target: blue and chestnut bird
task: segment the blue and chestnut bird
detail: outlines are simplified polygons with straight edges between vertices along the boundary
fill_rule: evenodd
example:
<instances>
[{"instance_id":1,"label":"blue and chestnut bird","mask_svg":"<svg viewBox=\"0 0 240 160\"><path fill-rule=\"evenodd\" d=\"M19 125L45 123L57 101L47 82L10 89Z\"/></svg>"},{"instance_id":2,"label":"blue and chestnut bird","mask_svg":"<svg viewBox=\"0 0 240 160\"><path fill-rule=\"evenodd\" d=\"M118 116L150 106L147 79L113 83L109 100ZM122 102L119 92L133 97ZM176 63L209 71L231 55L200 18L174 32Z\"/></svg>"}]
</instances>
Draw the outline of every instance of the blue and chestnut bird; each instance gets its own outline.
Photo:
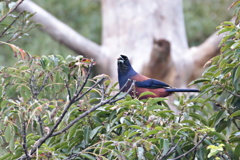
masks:
<instances>
[{"instance_id":1,"label":"blue and chestnut bird","mask_svg":"<svg viewBox=\"0 0 240 160\"><path fill-rule=\"evenodd\" d=\"M144 92L151 92L155 94L151 94L147 95L141 97L140 99L146 99L152 97L152 98L157 97L165 97L170 95L175 92L199 92L199 90L195 89L179 89L170 87L169 85L165 83L155 79L152 79L138 73L133 69L127 56L123 55L121 55L118 59L118 79L120 87L120 88L124 87L123 90L125 92L128 90L132 83L135 83L135 85L131 91L130 90L130 95L133 97L139 97L140 94Z\"/></svg>"}]
</instances>

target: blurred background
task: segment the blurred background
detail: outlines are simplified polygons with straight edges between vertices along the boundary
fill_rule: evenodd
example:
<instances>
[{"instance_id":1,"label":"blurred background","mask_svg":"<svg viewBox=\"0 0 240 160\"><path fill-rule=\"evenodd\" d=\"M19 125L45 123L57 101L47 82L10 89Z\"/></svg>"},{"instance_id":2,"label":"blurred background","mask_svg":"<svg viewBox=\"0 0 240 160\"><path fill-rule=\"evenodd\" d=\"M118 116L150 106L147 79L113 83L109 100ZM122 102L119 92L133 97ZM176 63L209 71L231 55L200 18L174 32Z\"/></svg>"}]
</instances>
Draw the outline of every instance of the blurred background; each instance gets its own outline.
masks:
<instances>
[{"instance_id":1,"label":"blurred background","mask_svg":"<svg viewBox=\"0 0 240 160\"><path fill-rule=\"evenodd\" d=\"M82 35L91 40L101 45L101 0L73 0L69 1L49 0L42 1L36 0L32 0L57 18L71 27ZM233 1L219 0L183 0L185 21L186 29L188 40L189 46L194 46L200 44L216 30L216 26L221 22L225 20L229 20L232 14L229 10L227 10ZM66 56L69 55L75 55L77 54L54 40L47 34L43 32L37 28L33 28L29 33L28 38L22 38L12 43L19 46L28 52L33 55L42 55L57 54ZM13 56L12 51L8 46L2 44L1 48L0 61L1 65L12 65L16 61Z\"/></svg>"}]
</instances>

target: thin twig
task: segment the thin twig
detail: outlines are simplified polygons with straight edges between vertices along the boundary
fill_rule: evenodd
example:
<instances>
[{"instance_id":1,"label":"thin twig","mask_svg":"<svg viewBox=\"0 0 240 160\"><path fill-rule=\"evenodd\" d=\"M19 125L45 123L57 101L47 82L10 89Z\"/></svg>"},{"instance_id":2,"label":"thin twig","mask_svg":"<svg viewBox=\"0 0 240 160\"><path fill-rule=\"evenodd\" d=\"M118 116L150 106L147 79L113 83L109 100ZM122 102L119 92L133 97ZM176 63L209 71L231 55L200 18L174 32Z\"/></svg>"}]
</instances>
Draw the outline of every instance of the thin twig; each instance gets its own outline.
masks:
<instances>
[{"instance_id":1,"label":"thin twig","mask_svg":"<svg viewBox=\"0 0 240 160\"><path fill-rule=\"evenodd\" d=\"M133 81L129 79L128 80L120 90L120 91L111 98L112 99L110 103L113 103L124 98L134 87L135 85L135 81ZM125 88L128 84L130 81L131 84L129 88L125 94L123 95L125 96L120 97L116 99L115 99Z\"/></svg>"},{"instance_id":2,"label":"thin twig","mask_svg":"<svg viewBox=\"0 0 240 160\"><path fill-rule=\"evenodd\" d=\"M35 69L32 73L29 84L30 85L30 89L32 93L34 99L38 98L37 97L37 94L35 80L36 82L34 74L35 73Z\"/></svg>"},{"instance_id":3,"label":"thin twig","mask_svg":"<svg viewBox=\"0 0 240 160\"><path fill-rule=\"evenodd\" d=\"M72 100L73 102L77 102L78 101L83 97L90 91L103 81L105 78L104 76L103 78L102 78L98 81L86 91L78 97L76 97L74 96Z\"/></svg>"},{"instance_id":4,"label":"thin twig","mask_svg":"<svg viewBox=\"0 0 240 160\"><path fill-rule=\"evenodd\" d=\"M103 101L105 97L105 91L104 84L102 84L101 87L101 101Z\"/></svg>"},{"instance_id":5,"label":"thin twig","mask_svg":"<svg viewBox=\"0 0 240 160\"><path fill-rule=\"evenodd\" d=\"M44 78L42 85L39 89L37 94L39 94L45 86L49 77L49 73L50 74L49 72Z\"/></svg>"},{"instance_id":6,"label":"thin twig","mask_svg":"<svg viewBox=\"0 0 240 160\"><path fill-rule=\"evenodd\" d=\"M88 69L88 72L85 80L84 81L84 82L79 90L77 92L78 87L77 86L76 91L74 95L73 99L77 98L80 94L85 86L90 76L91 70L93 66L93 64L91 63Z\"/></svg>"},{"instance_id":7,"label":"thin twig","mask_svg":"<svg viewBox=\"0 0 240 160\"><path fill-rule=\"evenodd\" d=\"M40 127L40 131L42 135L43 136L44 136L43 125L42 120L40 115L38 115L37 118L38 118L38 122Z\"/></svg>"},{"instance_id":8,"label":"thin twig","mask_svg":"<svg viewBox=\"0 0 240 160\"><path fill-rule=\"evenodd\" d=\"M8 27L4 30L0 36L1 37L5 34L7 30L9 30L12 25L18 20L23 13L22 11L13 21L9 26L8 24Z\"/></svg>"},{"instance_id":9,"label":"thin twig","mask_svg":"<svg viewBox=\"0 0 240 160\"><path fill-rule=\"evenodd\" d=\"M182 136L174 146L170 148L169 149L166 154L159 158L158 160L162 160L166 157L170 155L170 154L174 152L174 151L177 147L184 137Z\"/></svg>"},{"instance_id":10,"label":"thin twig","mask_svg":"<svg viewBox=\"0 0 240 160\"><path fill-rule=\"evenodd\" d=\"M69 89L69 84L68 84L66 79L64 79L65 85L68 93L69 101L73 100L72 99L71 96L70 87Z\"/></svg>"},{"instance_id":11,"label":"thin twig","mask_svg":"<svg viewBox=\"0 0 240 160\"><path fill-rule=\"evenodd\" d=\"M22 144L25 155L27 160L31 159L29 156L27 147L26 136L26 127L25 122L23 119L22 126L22 132L23 144Z\"/></svg>"},{"instance_id":12,"label":"thin twig","mask_svg":"<svg viewBox=\"0 0 240 160\"><path fill-rule=\"evenodd\" d=\"M187 155L197 148L207 136L206 134L195 146L185 153L175 158L169 160L176 160L181 158Z\"/></svg>"},{"instance_id":13,"label":"thin twig","mask_svg":"<svg viewBox=\"0 0 240 160\"><path fill-rule=\"evenodd\" d=\"M106 104L112 103L124 98L132 89L134 85L133 82L131 86L128 90L124 95L115 100L112 99L116 98L116 95L118 95L122 92L123 88L114 96L110 99L104 101L100 101L97 105L91 108L90 110L86 111L80 115L75 119L72 121L64 128L63 129L52 134L52 136L55 136L60 134L66 131L67 130L77 122L81 119L88 115L90 113L94 111L100 107Z\"/></svg>"},{"instance_id":14,"label":"thin twig","mask_svg":"<svg viewBox=\"0 0 240 160\"><path fill-rule=\"evenodd\" d=\"M233 92L227 89L222 85L219 83L218 85L226 91L231 94L235 96L240 98L240 95Z\"/></svg>"},{"instance_id":15,"label":"thin twig","mask_svg":"<svg viewBox=\"0 0 240 160\"><path fill-rule=\"evenodd\" d=\"M15 6L10 10L9 11L8 13L3 16L0 20L0 23L10 14L21 4L24 0L19 0Z\"/></svg>"}]
</instances>

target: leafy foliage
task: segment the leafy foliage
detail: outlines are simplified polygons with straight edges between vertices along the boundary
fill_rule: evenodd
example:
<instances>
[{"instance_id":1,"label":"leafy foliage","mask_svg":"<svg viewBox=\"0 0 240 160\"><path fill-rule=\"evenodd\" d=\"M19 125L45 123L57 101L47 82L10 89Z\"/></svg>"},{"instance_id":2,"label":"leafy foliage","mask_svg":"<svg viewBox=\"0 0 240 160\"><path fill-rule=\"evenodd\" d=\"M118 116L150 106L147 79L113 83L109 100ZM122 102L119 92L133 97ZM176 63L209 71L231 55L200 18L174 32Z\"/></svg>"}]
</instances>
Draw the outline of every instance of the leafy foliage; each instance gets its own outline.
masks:
<instances>
[{"instance_id":1,"label":"leafy foliage","mask_svg":"<svg viewBox=\"0 0 240 160\"><path fill-rule=\"evenodd\" d=\"M3 41L8 43L17 41L23 37L28 36L28 32L34 28L38 26L39 25L31 22L30 19L34 14L33 13L29 13L25 11L18 13L14 12L14 11L23 1L24 0L19 0L16 2L12 0L9 1L7 0L0 2L0 41ZM1 63L4 63L5 57L3 56L1 56ZM1 46L2 53L5 51L3 46ZM9 56L6 56L6 59L8 59L8 64L9 62ZM7 54L2 54L4 55L9 55Z\"/></svg>"},{"instance_id":2,"label":"leafy foliage","mask_svg":"<svg viewBox=\"0 0 240 160\"><path fill-rule=\"evenodd\" d=\"M106 75L99 75L90 79L91 68L95 65L93 60L79 56L75 57L69 56L65 58L58 55L40 56L32 56L22 49L12 44L2 41L0 43L10 46L19 61L12 67L0 67L0 155L0 159L104 159L194 159L239 159L240 155L239 98L240 77L239 48L239 26L231 22L224 22L219 27L219 34L225 34L220 45L222 54L210 60L211 64L200 79L193 81L192 84L201 84L201 93L196 97L192 96L188 98L184 96L178 97L177 104L181 112L177 114L170 110L163 97L144 100L133 98L115 89L117 84L111 85L111 79ZM238 10L238 3L234 3Z\"/></svg>"}]
</instances>

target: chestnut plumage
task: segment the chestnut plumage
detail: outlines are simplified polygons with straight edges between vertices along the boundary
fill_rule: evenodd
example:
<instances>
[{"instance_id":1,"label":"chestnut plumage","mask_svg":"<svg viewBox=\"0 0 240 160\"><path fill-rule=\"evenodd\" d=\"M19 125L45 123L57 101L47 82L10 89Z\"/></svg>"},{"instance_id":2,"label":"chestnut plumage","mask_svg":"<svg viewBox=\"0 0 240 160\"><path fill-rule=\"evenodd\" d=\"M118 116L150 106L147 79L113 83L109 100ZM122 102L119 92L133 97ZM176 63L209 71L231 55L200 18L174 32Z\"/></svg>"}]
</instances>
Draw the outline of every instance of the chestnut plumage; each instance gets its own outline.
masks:
<instances>
[{"instance_id":1,"label":"chestnut plumage","mask_svg":"<svg viewBox=\"0 0 240 160\"><path fill-rule=\"evenodd\" d=\"M130 93L130 94L133 98L134 96L139 97L140 94L144 92L151 92L155 94L152 94L146 95L141 97L140 99L146 99L150 97L165 97L170 95L175 92L199 92L199 90L197 89L181 89L173 88L167 84L161 81L147 77L138 73L133 69L127 56L123 55L122 55L117 59L118 65L118 79L120 88L121 88L125 85L123 91L127 91L131 85L131 83L135 83L135 85ZM124 85L126 84L124 83L128 83L129 84Z\"/></svg>"}]
</instances>

